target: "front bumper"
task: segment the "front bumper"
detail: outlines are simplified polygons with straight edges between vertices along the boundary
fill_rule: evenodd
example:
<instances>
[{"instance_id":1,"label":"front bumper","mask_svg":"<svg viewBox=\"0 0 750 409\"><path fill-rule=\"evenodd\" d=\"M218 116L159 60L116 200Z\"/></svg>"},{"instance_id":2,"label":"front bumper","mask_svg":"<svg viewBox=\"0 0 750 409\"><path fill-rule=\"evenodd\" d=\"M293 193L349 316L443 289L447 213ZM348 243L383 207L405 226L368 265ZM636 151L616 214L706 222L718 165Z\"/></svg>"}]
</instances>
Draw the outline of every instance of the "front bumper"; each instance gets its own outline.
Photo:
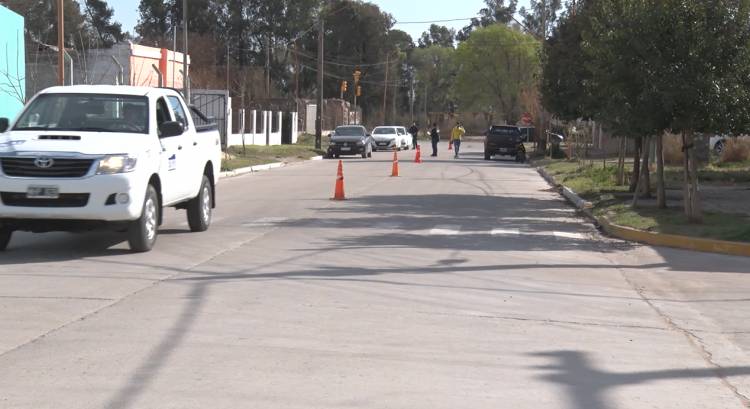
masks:
<instances>
[{"instance_id":1,"label":"front bumper","mask_svg":"<svg viewBox=\"0 0 750 409\"><path fill-rule=\"evenodd\" d=\"M0 222L11 223L7 220L69 220L113 222L118 221L131 221L139 218L142 210L142 206L145 195L145 189L134 188L134 173L129 174L99 175L77 179L37 178L16 178L0 175L0 192L6 193L6 197L11 195L16 197L24 196L30 186L56 187L61 195L72 194L89 194L88 199L83 206L75 207L57 207L52 199L52 205L39 203L31 206L23 205L11 205L4 203L0 196ZM128 193L130 200L125 204L120 204L115 200L111 205L113 194ZM25 201L33 203L34 199L29 199Z\"/></svg>"},{"instance_id":2,"label":"front bumper","mask_svg":"<svg viewBox=\"0 0 750 409\"><path fill-rule=\"evenodd\" d=\"M378 149L395 149L397 148L397 144L395 140L381 141L377 141L376 139L375 144L375 148Z\"/></svg>"},{"instance_id":3,"label":"front bumper","mask_svg":"<svg viewBox=\"0 0 750 409\"><path fill-rule=\"evenodd\" d=\"M327 150L328 156L337 155L360 155L366 151L366 146L352 145L348 146L330 145Z\"/></svg>"},{"instance_id":4,"label":"front bumper","mask_svg":"<svg viewBox=\"0 0 750 409\"><path fill-rule=\"evenodd\" d=\"M496 154L513 156L517 155L519 149L518 146L496 145L489 144L485 146L485 152Z\"/></svg>"}]
</instances>

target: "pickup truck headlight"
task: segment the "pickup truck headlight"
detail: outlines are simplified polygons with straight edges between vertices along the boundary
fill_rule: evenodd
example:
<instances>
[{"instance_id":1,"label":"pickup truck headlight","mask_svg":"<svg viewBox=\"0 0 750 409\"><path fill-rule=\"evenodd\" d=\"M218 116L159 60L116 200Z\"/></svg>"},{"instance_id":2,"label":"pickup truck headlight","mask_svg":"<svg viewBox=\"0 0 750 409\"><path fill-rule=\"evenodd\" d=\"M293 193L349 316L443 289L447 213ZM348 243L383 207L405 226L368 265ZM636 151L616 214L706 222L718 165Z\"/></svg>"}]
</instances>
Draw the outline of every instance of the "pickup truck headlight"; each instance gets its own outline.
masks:
<instances>
[{"instance_id":1,"label":"pickup truck headlight","mask_svg":"<svg viewBox=\"0 0 750 409\"><path fill-rule=\"evenodd\" d=\"M98 175L104 175L126 173L134 171L137 162L137 158L126 155L116 155L105 157L99 161L97 172Z\"/></svg>"}]
</instances>

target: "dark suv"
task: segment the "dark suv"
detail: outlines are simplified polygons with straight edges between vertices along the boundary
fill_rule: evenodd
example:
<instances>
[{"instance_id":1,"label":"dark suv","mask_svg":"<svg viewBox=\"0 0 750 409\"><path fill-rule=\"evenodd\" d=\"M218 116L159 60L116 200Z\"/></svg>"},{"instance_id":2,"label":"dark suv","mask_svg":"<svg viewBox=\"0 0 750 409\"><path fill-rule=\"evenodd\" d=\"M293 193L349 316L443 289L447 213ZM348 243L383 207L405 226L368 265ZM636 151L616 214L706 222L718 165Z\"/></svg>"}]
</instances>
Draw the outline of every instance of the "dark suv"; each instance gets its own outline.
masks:
<instances>
[{"instance_id":1,"label":"dark suv","mask_svg":"<svg viewBox=\"0 0 750 409\"><path fill-rule=\"evenodd\" d=\"M519 147L522 143L522 135L520 129L515 126L493 126L485 133L484 156L484 160L491 160L493 155L505 155L517 157L519 153Z\"/></svg>"}]
</instances>

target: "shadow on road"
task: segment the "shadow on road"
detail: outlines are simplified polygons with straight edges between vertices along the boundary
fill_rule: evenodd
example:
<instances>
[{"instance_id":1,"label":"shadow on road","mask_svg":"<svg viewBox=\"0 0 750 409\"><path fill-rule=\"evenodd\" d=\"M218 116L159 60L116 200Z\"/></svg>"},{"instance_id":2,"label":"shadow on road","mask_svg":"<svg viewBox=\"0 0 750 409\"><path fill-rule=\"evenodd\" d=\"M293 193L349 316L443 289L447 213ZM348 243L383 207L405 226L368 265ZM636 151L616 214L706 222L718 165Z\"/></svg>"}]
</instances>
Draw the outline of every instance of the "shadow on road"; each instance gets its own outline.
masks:
<instances>
[{"instance_id":1,"label":"shadow on road","mask_svg":"<svg viewBox=\"0 0 750 409\"><path fill-rule=\"evenodd\" d=\"M539 377L549 382L560 385L565 389L568 400L568 407L572 409L612 409L616 407L609 404L607 394L617 388L666 380L712 378L717 378L731 390L731 386L727 382L727 378L733 376L750 375L750 367L745 366L725 368L682 369L621 373L608 372L598 369L589 357L585 353L577 351L554 351L532 354L533 358L544 358L552 360L554 364L534 368L548 373ZM741 404L748 404L742 398L735 393Z\"/></svg>"}]
</instances>

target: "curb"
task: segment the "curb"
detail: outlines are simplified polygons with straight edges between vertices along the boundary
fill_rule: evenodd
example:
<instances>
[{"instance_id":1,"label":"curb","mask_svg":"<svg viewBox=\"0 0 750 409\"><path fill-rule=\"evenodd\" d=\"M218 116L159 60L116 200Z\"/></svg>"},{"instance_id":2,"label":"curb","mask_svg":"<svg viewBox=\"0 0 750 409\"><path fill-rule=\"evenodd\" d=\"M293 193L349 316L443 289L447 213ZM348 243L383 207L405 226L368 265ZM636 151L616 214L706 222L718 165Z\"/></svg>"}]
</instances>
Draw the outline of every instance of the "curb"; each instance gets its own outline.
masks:
<instances>
[{"instance_id":1,"label":"curb","mask_svg":"<svg viewBox=\"0 0 750 409\"><path fill-rule=\"evenodd\" d=\"M607 234L625 240L637 242L648 245L666 247L710 253L724 254L728 255L750 257L750 243L746 243L707 239L661 233L650 232L614 224L606 216L598 217L594 216L592 211L593 207L592 203L584 200L569 188L558 184L551 175L542 168L537 166L537 171L550 185L561 188L562 195L579 209L598 223Z\"/></svg>"},{"instance_id":2,"label":"curb","mask_svg":"<svg viewBox=\"0 0 750 409\"><path fill-rule=\"evenodd\" d=\"M255 173L288 166L292 164L305 163L305 162L322 160L324 158L321 156L316 156L304 161L298 162L286 163L288 162L280 162L254 166L248 167L240 168L230 171L221 172L219 178L222 179L231 178L253 173Z\"/></svg>"},{"instance_id":3,"label":"curb","mask_svg":"<svg viewBox=\"0 0 750 409\"><path fill-rule=\"evenodd\" d=\"M684 236L650 232L622 226L611 223L607 217L602 217L597 219L604 230L604 231L613 236L623 239L655 246L661 246L702 252L724 254L728 255L750 257L750 243L733 242L718 240L688 237Z\"/></svg>"}]
</instances>

